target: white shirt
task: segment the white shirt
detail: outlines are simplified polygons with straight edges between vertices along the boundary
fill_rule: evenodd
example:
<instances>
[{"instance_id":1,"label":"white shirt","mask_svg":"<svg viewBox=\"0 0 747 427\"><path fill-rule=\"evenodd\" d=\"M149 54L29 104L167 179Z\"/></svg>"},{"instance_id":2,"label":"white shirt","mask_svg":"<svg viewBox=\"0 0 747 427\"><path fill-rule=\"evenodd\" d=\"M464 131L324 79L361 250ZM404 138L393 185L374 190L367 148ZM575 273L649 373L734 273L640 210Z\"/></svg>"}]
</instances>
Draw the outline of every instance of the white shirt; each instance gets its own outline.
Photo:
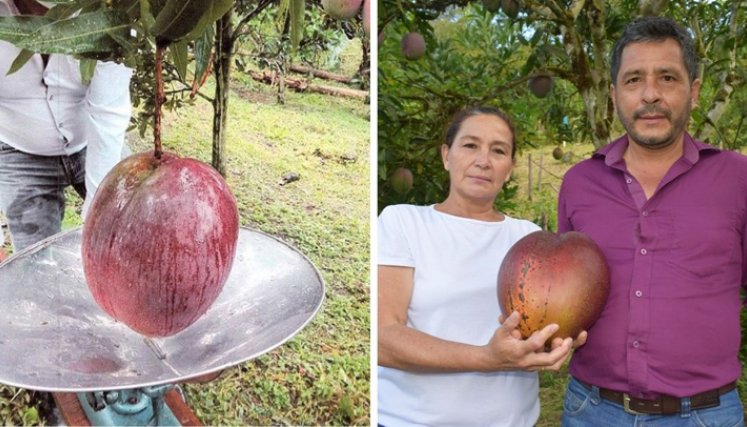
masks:
<instances>
[{"instance_id":1,"label":"white shirt","mask_svg":"<svg viewBox=\"0 0 747 427\"><path fill-rule=\"evenodd\" d=\"M21 50L8 42L0 41L0 141L26 153L44 156L71 155L88 146L86 157L86 181L87 195L83 210L84 214L105 174L121 159L126 131L131 113L129 86L132 70L123 65L110 62L98 62L91 82L86 85L82 84L78 61L70 56L51 54L45 69L41 55L36 54L15 74L5 75ZM0 0L0 16L11 16L19 14L12 1Z\"/></svg>"},{"instance_id":2,"label":"white shirt","mask_svg":"<svg viewBox=\"0 0 747 427\"><path fill-rule=\"evenodd\" d=\"M485 345L499 326L500 310L497 295L497 279L500 265L508 250L518 239L540 228L531 222L507 217L502 222L486 222L449 215L435 210L434 206L395 205L385 208L378 219L378 264L414 267L413 291L407 314L407 326L446 340L476 345ZM534 425L539 417L538 378L536 373L514 371L449 373L419 373L379 366L378 371L378 423L387 427L410 426L461 426L465 425L518 427Z\"/></svg>"}]
</instances>

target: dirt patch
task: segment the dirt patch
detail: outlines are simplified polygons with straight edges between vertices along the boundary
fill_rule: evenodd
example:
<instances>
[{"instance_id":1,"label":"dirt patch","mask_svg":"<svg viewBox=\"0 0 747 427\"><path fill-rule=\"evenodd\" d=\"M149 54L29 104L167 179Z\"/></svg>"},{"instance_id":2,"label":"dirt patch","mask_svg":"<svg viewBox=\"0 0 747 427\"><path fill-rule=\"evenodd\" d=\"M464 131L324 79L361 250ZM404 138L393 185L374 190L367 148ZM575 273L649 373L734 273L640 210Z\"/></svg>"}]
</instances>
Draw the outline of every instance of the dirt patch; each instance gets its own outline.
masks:
<instances>
[{"instance_id":1,"label":"dirt patch","mask_svg":"<svg viewBox=\"0 0 747 427\"><path fill-rule=\"evenodd\" d=\"M275 91L253 90L253 89L238 85L232 85L231 90L236 94L243 99L247 100L254 103L266 104L277 103L277 92Z\"/></svg>"}]
</instances>

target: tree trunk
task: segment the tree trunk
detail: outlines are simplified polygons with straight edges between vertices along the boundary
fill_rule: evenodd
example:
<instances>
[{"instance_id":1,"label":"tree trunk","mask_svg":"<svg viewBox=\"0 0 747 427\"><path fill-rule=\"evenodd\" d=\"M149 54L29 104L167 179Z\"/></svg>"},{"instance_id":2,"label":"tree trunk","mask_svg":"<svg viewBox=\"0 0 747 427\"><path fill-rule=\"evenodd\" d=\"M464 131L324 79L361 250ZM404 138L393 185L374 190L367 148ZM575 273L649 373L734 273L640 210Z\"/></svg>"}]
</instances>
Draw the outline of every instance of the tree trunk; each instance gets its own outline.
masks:
<instances>
[{"instance_id":1,"label":"tree trunk","mask_svg":"<svg viewBox=\"0 0 747 427\"><path fill-rule=\"evenodd\" d=\"M344 83L350 83L354 80L350 77L341 75L321 70L314 69L310 67L294 64L290 64L290 71L305 74L309 74L315 77L339 82Z\"/></svg>"},{"instance_id":2,"label":"tree trunk","mask_svg":"<svg viewBox=\"0 0 747 427\"><path fill-rule=\"evenodd\" d=\"M561 28L564 49L570 60L571 67L561 76L572 82L582 96L587 120L591 127L591 136L594 147L599 148L607 144L610 138L610 131L614 112L609 92L610 79L605 61L607 56L606 51L606 42L607 38L605 20L606 7L604 2L588 1L578 3L579 7L567 12L560 2L547 2L548 8L543 14L556 22ZM577 31L576 19L587 19L589 28L591 28L591 47L586 46L586 39ZM583 9L585 16L580 16Z\"/></svg>"},{"instance_id":3,"label":"tree trunk","mask_svg":"<svg viewBox=\"0 0 747 427\"><path fill-rule=\"evenodd\" d=\"M310 84L304 80L284 77L282 81L285 86L298 92L311 92L360 99L365 99L368 95L367 91L358 90L341 87ZM247 71L253 80L268 84L280 84L281 76L275 72Z\"/></svg>"},{"instance_id":4,"label":"tree trunk","mask_svg":"<svg viewBox=\"0 0 747 427\"><path fill-rule=\"evenodd\" d=\"M226 125L228 113L228 107L231 61L234 41L233 37L232 16L232 9L216 22L216 33L215 48L216 52L214 65L216 85L213 103L214 112L213 125L213 136L212 165L222 176L226 175L225 155Z\"/></svg>"},{"instance_id":5,"label":"tree trunk","mask_svg":"<svg viewBox=\"0 0 747 427\"><path fill-rule=\"evenodd\" d=\"M370 85L370 37L364 37L361 44L362 50L362 61L357 72L357 74L360 80L360 88L363 90L368 90Z\"/></svg>"}]
</instances>

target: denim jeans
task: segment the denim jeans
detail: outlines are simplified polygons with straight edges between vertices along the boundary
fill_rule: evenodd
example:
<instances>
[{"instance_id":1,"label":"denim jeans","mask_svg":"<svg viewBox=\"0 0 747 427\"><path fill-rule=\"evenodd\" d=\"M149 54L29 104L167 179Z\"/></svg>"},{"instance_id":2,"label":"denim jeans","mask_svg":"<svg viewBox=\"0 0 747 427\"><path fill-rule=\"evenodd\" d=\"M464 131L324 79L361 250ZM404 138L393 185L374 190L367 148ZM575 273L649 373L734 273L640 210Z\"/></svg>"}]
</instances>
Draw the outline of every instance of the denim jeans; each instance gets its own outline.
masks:
<instances>
[{"instance_id":1,"label":"denim jeans","mask_svg":"<svg viewBox=\"0 0 747 427\"><path fill-rule=\"evenodd\" d=\"M0 209L6 217L14 249L18 251L61 231L61 225L64 214L65 204L64 188L71 186L85 199L85 164L86 150L67 156L39 156L26 153L0 142Z\"/></svg>"},{"instance_id":2,"label":"denim jeans","mask_svg":"<svg viewBox=\"0 0 747 427\"><path fill-rule=\"evenodd\" d=\"M562 420L562 427L645 427L737 427L744 426L743 410L741 402L736 389L721 396L719 406L710 408L691 410L685 403L681 412L677 414L667 415L633 415L624 411L623 406L601 398L597 386L590 390L571 377L567 387Z\"/></svg>"}]
</instances>

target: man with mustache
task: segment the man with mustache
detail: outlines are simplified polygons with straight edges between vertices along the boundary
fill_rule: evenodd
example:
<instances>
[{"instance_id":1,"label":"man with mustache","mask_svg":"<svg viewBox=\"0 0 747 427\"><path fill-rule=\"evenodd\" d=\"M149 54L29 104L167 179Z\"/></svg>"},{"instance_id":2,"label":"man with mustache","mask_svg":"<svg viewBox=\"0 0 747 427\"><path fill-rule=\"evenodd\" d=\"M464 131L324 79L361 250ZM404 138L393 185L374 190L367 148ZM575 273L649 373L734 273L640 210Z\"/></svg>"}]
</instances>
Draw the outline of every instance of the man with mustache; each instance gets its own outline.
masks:
<instances>
[{"instance_id":1,"label":"man with mustache","mask_svg":"<svg viewBox=\"0 0 747 427\"><path fill-rule=\"evenodd\" d=\"M735 385L742 371L738 357L740 342L740 291L747 283L747 157L734 152L722 151L692 138L686 130L692 108L697 102L701 84L697 76L697 60L690 35L671 19L650 16L630 23L613 49L611 61L611 98L626 133L571 169L564 178L558 201L558 231L576 230L587 234L600 245L610 265L611 293L599 320L589 331L587 343L575 352L570 365L571 377L565 397L563 426L744 426L743 410Z\"/></svg>"}]
</instances>

